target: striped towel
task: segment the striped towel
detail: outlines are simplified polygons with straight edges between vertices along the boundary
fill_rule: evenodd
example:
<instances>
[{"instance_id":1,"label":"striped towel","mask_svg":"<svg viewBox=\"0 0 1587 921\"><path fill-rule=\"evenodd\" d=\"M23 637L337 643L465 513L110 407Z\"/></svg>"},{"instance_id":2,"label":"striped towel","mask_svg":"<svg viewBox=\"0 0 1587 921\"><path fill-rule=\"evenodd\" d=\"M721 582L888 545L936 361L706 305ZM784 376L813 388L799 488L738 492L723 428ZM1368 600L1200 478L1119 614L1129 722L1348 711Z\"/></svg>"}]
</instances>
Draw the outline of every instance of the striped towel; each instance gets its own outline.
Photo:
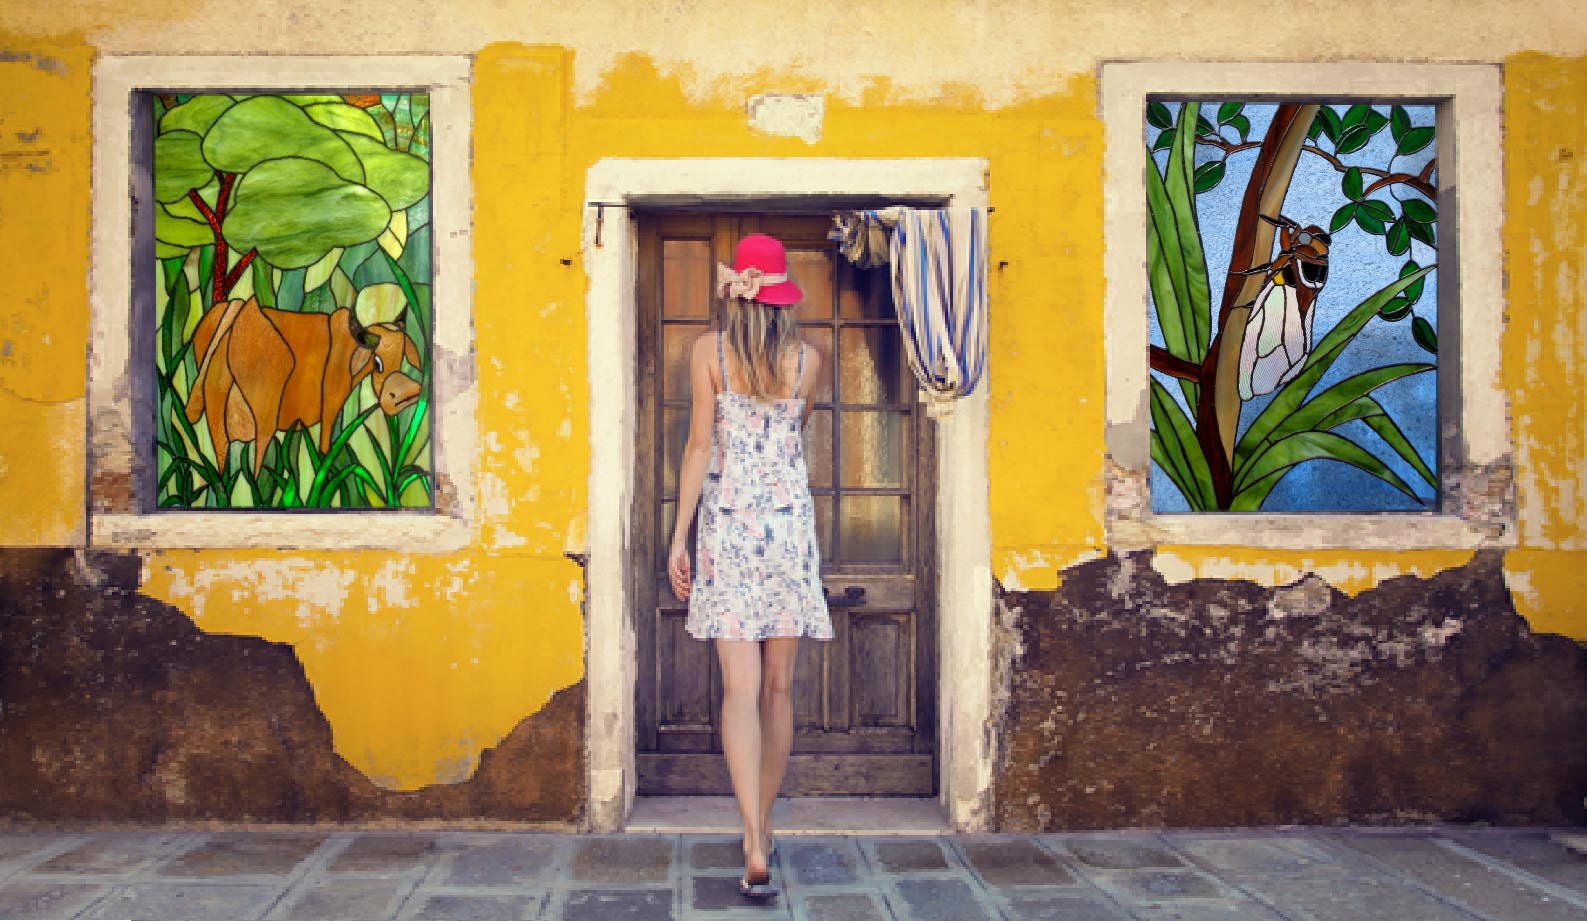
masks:
<instances>
[{"instance_id":1,"label":"striped towel","mask_svg":"<svg viewBox=\"0 0 1587 921\"><path fill-rule=\"evenodd\" d=\"M965 208L930 210L899 208L890 246L894 298L908 359L929 403L938 403L972 394L985 371L988 337L987 255L985 213L979 209Z\"/></svg>"}]
</instances>

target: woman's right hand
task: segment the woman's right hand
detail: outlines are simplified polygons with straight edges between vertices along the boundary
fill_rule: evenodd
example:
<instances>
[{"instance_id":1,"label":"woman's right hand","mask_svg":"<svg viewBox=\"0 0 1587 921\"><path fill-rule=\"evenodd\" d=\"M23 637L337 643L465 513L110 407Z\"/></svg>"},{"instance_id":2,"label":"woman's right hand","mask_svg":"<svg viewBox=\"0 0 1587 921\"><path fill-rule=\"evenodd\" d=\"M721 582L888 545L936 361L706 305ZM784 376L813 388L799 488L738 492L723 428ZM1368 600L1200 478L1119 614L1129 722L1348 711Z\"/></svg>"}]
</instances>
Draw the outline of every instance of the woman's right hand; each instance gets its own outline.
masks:
<instances>
[{"instance_id":1,"label":"woman's right hand","mask_svg":"<svg viewBox=\"0 0 1587 921\"><path fill-rule=\"evenodd\" d=\"M690 562L685 543L674 540L669 553L668 571L670 582L675 595L679 601L687 601L689 596L691 587Z\"/></svg>"}]
</instances>

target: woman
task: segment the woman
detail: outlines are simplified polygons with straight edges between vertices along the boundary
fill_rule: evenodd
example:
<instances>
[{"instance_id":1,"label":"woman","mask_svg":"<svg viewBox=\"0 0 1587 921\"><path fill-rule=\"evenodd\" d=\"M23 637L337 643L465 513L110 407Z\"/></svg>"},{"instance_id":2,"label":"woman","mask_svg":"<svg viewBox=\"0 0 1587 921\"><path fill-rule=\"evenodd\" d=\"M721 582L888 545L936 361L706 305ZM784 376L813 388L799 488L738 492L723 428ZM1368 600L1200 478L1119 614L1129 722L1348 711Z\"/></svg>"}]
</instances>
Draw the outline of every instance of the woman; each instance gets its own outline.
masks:
<instances>
[{"instance_id":1,"label":"woman","mask_svg":"<svg viewBox=\"0 0 1587 921\"><path fill-rule=\"evenodd\" d=\"M792 309L803 293L788 275L785 248L772 237L752 233L737 244L733 268L719 264L717 291L725 300L722 331L709 331L694 342L690 362L692 405L689 434L681 465L677 517L669 554L669 577L675 594L690 605L685 629L696 638L714 640L723 678L721 738L744 829L745 872L739 883L744 896L760 900L777 894L770 882L771 814L792 743L791 682L800 636L831 639L832 628L822 589L813 508L801 434L822 365L817 351L801 341ZM698 509L697 566L691 568L685 537Z\"/></svg>"}]
</instances>

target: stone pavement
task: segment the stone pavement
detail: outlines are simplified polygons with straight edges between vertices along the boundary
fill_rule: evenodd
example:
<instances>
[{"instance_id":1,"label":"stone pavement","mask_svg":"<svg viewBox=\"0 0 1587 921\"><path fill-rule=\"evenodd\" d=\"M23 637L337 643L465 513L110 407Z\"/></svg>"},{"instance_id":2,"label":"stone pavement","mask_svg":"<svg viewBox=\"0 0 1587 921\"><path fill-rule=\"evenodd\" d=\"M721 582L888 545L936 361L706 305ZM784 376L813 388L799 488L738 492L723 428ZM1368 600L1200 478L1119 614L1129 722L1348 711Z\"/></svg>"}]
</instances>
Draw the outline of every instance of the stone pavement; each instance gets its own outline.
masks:
<instances>
[{"instance_id":1,"label":"stone pavement","mask_svg":"<svg viewBox=\"0 0 1587 921\"><path fill-rule=\"evenodd\" d=\"M719 835L590 836L532 833L338 831L0 834L0 918L279 919L565 919L569 921L656 921L685 918L940 921L1067 919L1074 921L1476 921L1560 921L1587 918L1587 858L1570 852L1543 831L1440 828L1415 831L1346 829L1134 832L1024 836L860 837L785 837L773 872L784 895L764 908L745 904L735 890L741 852L737 840Z\"/></svg>"}]
</instances>

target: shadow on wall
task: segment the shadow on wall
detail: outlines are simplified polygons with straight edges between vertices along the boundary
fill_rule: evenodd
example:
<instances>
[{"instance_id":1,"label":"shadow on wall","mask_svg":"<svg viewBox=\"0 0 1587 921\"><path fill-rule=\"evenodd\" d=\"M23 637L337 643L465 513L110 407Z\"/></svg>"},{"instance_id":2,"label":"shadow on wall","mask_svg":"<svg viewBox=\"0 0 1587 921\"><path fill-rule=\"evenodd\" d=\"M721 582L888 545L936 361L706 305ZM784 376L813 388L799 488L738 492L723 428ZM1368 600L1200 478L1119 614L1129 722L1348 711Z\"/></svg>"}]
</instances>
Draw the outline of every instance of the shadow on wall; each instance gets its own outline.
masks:
<instances>
[{"instance_id":1,"label":"shadow on wall","mask_svg":"<svg viewBox=\"0 0 1587 921\"><path fill-rule=\"evenodd\" d=\"M997 821L1004 830L1049 830L1139 826L1233 826L1277 824L1487 822L1514 824L1580 824L1587 820L1587 651L1569 638L1533 634L1513 608L1497 551L1483 551L1468 564L1428 578L1401 577L1350 598L1313 575L1274 590L1244 581L1202 579L1171 586L1151 567L1151 553L1112 557L1069 568L1055 593L1007 593L1000 598L1014 645L997 778Z\"/></svg>"},{"instance_id":2,"label":"shadow on wall","mask_svg":"<svg viewBox=\"0 0 1587 921\"><path fill-rule=\"evenodd\" d=\"M484 751L474 775L465 782L400 793L379 788L334 752L331 732L292 647L252 637L204 634L180 610L136 593L141 562L137 555L78 553L68 550L0 550L0 707L0 817L13 819L151 822L194 820L332 822L383 819L481 819L566 825L580 823L584 798L583 681L556 693L542 710L523 720L495 748Z\"/></svg>"}]
</instances>

